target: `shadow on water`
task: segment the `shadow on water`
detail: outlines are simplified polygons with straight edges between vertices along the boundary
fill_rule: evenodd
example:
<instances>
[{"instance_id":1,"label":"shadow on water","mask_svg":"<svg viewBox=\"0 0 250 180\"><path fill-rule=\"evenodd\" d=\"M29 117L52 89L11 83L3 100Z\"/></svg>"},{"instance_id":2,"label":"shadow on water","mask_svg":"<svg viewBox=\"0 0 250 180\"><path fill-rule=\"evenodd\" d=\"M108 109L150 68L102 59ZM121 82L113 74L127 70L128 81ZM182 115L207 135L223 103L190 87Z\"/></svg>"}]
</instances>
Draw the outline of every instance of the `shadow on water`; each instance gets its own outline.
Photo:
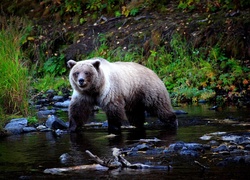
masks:
<instances>
[{"instance_id":1,"label":"shadow on water","mask_svg":"<svg viewBox=\"0 0 250 180\"><path fill-rule=\"evenodd\" d=\"M208 106L204 105L198 106L184 106L180 108L188 112L188 115L178 115L180 126L176 132L161 130L147 130L140 132L132 130L123 130L122 135L117 137L107 137L107 130L87 130L79 134L64 134L60 137L56 136L51 132L38 132L20 135L15 135L0 139L0 179L58 179L131 179L211 179L237 179L239 178L244 179L250 176L250 172L244 167L239 167L235 168L229 167L225 168L213 167L205 172L195 166L192 159L181 159L180 162L172 164L173 168L171 171L155 170L127 170L129 169L106 171L83 171L67 173L63 175L58 175L44 174L43 170L49 168L74 166L86 164L92 164L94 163L84 151L88 150L102 158L112 158L111 148L115 147L122 148L137 143L139 139L143 139L157 138L161 140L156 146L168 147L169 145L178 141L191 142L198 142L207 143L199 139L203 134L221 131L234 132L245 130L247 132L247 128L235 126L213 123L213 121L217 121L229 118L239 121L249 121L250 117L247 109L242 109L228 108L221 111L214 111L208 110ZM125 157L132 163L159 162L159 155L150 155L146 156L142 154L130 157ZM67 158L62 158L62 156L67 156Z\"/></svg>"}]
</instances>

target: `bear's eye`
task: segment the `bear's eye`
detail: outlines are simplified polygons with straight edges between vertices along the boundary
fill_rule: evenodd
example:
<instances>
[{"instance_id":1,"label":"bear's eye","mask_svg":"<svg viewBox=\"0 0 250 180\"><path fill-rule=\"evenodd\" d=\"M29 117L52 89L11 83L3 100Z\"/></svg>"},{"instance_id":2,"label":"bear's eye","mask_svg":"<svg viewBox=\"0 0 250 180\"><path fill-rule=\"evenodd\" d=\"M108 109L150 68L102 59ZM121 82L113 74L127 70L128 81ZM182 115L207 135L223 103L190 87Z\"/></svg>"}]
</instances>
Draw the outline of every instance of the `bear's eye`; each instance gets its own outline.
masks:
<instances>
[{"instance_id":1,"label":"bear's eye","mask_svg":"<svg viewBox=\"0 0 250 180\"><path fill-rule=\"evenodd\" d=\"M85 72L86 77L87 76L91 74L89 72Z\"/></svg>"},{"instance_id":2,"label":"bear's eye","mask_svg":"<svg viewBox=\"0 0 250 180\"><path fill-rule=\"evenodd\" d=\"M77 77L79 74L79 72L75 72L74 75L75 76Z\"/></svg>"}]
</instances>

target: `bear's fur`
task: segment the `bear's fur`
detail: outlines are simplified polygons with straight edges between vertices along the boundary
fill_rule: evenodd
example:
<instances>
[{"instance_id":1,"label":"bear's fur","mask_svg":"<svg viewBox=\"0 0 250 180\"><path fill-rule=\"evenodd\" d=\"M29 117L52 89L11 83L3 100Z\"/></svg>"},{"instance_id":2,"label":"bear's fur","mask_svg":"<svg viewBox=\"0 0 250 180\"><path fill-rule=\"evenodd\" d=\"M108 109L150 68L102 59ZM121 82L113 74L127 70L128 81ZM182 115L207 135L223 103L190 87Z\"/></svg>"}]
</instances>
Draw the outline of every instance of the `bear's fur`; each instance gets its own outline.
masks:
<instances>
[{"instance_id":1,"label":"bear's fur","mask_svg":"<svg viewBox=\"0 0 250 180\"><path fill-rule=\"evenodd\" d=\"M121 126L127 119L130 124L135 126L138 128L143 128L145 117L145 111L148 111L151 115L155 115L164 123L175 128L177 127L177 123L176 116L171 105L170 97L163 83L153 71L139 64L131 62L119 62L111 63L104 59L100 58L95 58L77 62L70 60L67 63L70 68L69 80L73 89L73 93L69 109L70 131L75 131L83 125L88 119L95 105L100 106L106 113L108 121L108 129L109 133L119 134L121 131Z\"/></svg>"}]
</instances>

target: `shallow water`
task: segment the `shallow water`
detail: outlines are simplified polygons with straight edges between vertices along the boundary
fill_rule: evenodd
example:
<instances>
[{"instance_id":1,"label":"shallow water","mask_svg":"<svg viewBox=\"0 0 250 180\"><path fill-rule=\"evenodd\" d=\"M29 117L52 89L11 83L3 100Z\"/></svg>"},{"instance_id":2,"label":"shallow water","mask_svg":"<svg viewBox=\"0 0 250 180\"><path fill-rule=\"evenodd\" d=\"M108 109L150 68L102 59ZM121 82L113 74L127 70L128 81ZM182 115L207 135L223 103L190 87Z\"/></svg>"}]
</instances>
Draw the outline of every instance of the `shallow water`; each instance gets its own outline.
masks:
<instances>
[{"instance_id":1,"label":"shallow water","mask_svg":"<svg viewBox=\"0 0 250 180\"><path fill-rule=\"evenodd\" d=\"M48 168L76 166L80 165L93 163L85 152L86 150L90 150L92 153L101 157L111 158L111 148L115 147L122 148L127 146L136 142L141 138L157 138L163 140L156 145L165 147L177 141L207 143L199 139L203 134L221 131L232 132L246 132L249 128L245 127L214 123L226 119L231 119L239 121L250 122L250 116L249 109L245 108L238 109L234 107L228 107L219 111L213 111L209 110L207 105L184 105L176 109L181 109L187 111L188 115L178 115L180 126L176 132L172 132L161 130L146 130L145 134L136 134L131 130L123 130L121 137L108 138L106 130L88 130L79 135L71 134L64 134L60 137L56 137L52 132L38 132L20 135L14 135L6 138L0 139L0 178L3 179L61 179L150 179L246 179L250 176L249 167L240 166L238 167L212 167L208 170L204 172L193 163L193 159L184 159L172 164L173 169L171 171L161 170L127 170L129 169L106 171L82 171L67 173L60 175L45 174L43 171ZM125 157L132 163L136 163L159 162L159 155L146 156L142 154L137 156ZM58 158L66 152L71 157L63 161ZM97 118L103 118L103 116L97 116Z\"/></svg>"}]
</instances>

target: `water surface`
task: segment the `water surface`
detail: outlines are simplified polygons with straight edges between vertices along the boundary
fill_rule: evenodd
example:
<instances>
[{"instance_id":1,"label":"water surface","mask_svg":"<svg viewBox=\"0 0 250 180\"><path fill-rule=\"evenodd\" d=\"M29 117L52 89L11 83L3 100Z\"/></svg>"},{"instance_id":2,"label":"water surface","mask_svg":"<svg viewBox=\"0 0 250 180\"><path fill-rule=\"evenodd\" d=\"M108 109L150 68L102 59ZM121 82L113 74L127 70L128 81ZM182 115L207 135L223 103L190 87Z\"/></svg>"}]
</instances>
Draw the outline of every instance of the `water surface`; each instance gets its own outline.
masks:
<instances>
[{"instance_id":1,"label":"water surface","mask_svg":"<svg viewBox=\"0 0 250 180\"><path fill-rule=\"evenodd\" d=\"M248 127L234 126L226 124L213 123L226 119L249 122L250 118L249 109L245 108L238 109L234 107L228 107L220 111L214 111L208 110L208 105L199 105L195 106L187 105L178 108L188 112L188 115L178 115L180 126L176 132L172 132L163 130L146 130L145 134L137 134L130 130L123 130L121 137L107 138L107 130L87 130L79 135L73 134L64 134L59 137L55 136L52 132L37 132L20 135L15 135L0 139L0 178L3 179L61 179L144 179L222 179L244 179L250 176L249 167L212 167L208 171L204 172L193 163L193 159L184 159L177 162L172 162L172 171L160 170L128 170L128 169L108 171L84 171L67 173L63 175L53 175L43 173L44 169L50 168L74 166L93 163L84 151L88 150L102 158L111 158L111 147L123 148L137 142L141 138L157 138L163 140L157 146L167 147L169 145L178 141L207 143L199 139L203 134L221 131L232 132L241 132L248 131ZM161 159L161 155L141 155L126 157L131 163L138 163L159 162ZM60 160L60 156L66 153L71 157L64 161ZM97 119L104 116L96 117Z\"/></svg>"}]
</instances>

